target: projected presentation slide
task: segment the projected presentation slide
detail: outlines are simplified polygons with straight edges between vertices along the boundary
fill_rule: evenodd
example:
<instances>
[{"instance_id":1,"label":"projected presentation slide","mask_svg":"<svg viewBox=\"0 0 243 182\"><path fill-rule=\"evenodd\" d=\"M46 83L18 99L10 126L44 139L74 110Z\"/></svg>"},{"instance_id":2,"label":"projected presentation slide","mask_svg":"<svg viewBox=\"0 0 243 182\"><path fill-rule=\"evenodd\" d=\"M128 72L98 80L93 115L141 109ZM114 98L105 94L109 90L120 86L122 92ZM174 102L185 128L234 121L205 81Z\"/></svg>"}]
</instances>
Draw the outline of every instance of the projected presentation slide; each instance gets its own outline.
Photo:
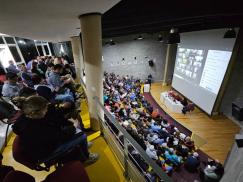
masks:
<instances>
[{"instance_id":1,"label":"projected presentation slide","mask_svg":"<svg viewBox=\"0 0 243 182\"><path fill-rule=\"evenodd\" d=\"M202 67L203 67L204 51L202 50L193 49L179 48L178 52L177 57L175 68L175 74L180 77L187 79L189 80L187 81L192 81L192 82L196 81L200 79Z\"/></svg>"},{"instance_id":2,"label":"projected presentation slide","mask_svg":"<svg viewBox=\"0 0 243 182\"><path fill-rule=\"evenodd\" d=\"M191 49L180 47L177 52L177 54L172 85L173 87L188 98L205 111L210 114L211 114L214 104L228 66L230 59L232 53L228 51L214 50Z\"/></svg>"},{"instance_id":3,"label":"projected presentation slide","mask_svg":"<svg viewBox=\"0 0 243 182\"><path fill-rule=\"evenodd\" d=\"M209 50L207 56L205 65L203 71L200 83L200 87L202 87L215 94L218 94L219 90L225 74L230 58L232 53L227 51L211 50Z\"/></svg>"}]
</instances>

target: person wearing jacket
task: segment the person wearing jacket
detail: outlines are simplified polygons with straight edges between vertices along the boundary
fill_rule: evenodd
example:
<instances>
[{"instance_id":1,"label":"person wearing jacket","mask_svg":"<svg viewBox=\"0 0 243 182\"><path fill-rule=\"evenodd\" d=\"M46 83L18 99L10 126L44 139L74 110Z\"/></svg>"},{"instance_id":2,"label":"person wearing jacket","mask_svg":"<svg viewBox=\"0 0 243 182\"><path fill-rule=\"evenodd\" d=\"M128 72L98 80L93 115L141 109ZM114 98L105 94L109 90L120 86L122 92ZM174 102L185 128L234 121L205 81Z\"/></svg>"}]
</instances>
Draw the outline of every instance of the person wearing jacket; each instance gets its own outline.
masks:
<instances>
[{"instance_id":1,"label":"person wearing jacket","mask_svg":"<svg viewBox=\"0 0 243 182\"><path fill-rule=\"evenodd\" d=\"M19 98L19 101L22 103L21 108L23 114L20 116L12 127L15 134L17 134L20 138L21 144L25 153L29 156L31 161L36 161L47 158L51 154L55 151L60 150L66 147L71 147L79 146L83 157L79 160L85 161L85 160L89 163L95 162L98 158L98 154L89 153L87 143L87 137L84 133L80 135L76 135L76 129L73 124L65 118L61 109L56 108L52 105L44 98L40 96L31 96L26 98Z\"/></svg>"}]
</instances>

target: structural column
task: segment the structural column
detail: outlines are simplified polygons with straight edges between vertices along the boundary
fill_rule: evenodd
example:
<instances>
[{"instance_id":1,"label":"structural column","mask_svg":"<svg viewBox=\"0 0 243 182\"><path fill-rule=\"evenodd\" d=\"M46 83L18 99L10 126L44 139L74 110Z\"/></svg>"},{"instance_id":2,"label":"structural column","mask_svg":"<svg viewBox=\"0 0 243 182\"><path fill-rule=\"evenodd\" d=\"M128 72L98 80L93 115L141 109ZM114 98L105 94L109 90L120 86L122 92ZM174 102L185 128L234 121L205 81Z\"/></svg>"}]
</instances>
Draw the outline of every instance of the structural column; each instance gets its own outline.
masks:
<instances>
[{"instance_id":1,"label":"structural column","mask_svg":"<svg viewBox=\"0 0 243 182\"><path fill-rule=\"evenodd\" d=\"M162 82L163 86L168 84L168 83L172 81L171 79L172 77L173 71L171 71L171 69L173 70L175 62L177 49L177 44L168 44L167 46L166 57L164 71L163 81Z\"/></svg>"},{"instance_id":2,"label":"structural column","mask_svg":"<svg viewBox=\"0 0 243 182\"><path fill-rule=\"evenodd\" d=\"M75 66L76 73L77 75L77 82L80 83L80 79L82 78L83 74L82 75L84 66L83 61L83 57L81 49L81 44L80 37L78 36L73 36L72 38L71 36L71 41L73 54Z\"/></svg>"},{"instance_id":3,"label":"structural column","mask_svg":"<svg viewBox=\"0 0 243 182\"><path fill-rule=\"evenodd\" d=\"M99 107L98 108L93 97L98 96L101 103L103 104L103 81L102 56L102 46L101 23L101 14L95 13L91 13L89 14L85 14L80 16L81 29L82 39L82 45L84 57L85 70L86 78L86 86L88 101L89 109L91 124L91 128L96 131L99 130L98 116L103 118L103 113Z\"/></svg>"}]
</instances>

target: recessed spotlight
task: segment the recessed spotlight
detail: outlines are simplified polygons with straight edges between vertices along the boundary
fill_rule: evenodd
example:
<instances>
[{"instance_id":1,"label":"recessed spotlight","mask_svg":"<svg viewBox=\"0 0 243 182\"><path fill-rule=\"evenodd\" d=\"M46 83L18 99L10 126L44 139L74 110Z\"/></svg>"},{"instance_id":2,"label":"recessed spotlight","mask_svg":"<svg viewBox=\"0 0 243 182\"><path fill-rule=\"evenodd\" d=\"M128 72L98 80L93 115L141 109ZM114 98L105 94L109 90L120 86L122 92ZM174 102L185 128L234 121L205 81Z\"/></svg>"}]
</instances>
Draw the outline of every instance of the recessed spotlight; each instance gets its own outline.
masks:
<instances>
[{"instance_id":1,"label":"recessed spotlight","mask_svg":"<svg viewBox=\"0 0 243 182\"><path fill-rule=\"evenodd\" d=\"M144 38L143 39L142 35L139 35L137 39L138 40L143 40Z\"/></svg>"},{"instance_id":2,"label":"recessed spotlight","mask_svg":"<svg viewBox=\"0 0 243 182\"><path fill-rule=\"evenodd\" d=\"M171 28L168 38L166 42L168 44L175 44L180 43L180 35L177 28Z\"/></svg>"}]
</instances>

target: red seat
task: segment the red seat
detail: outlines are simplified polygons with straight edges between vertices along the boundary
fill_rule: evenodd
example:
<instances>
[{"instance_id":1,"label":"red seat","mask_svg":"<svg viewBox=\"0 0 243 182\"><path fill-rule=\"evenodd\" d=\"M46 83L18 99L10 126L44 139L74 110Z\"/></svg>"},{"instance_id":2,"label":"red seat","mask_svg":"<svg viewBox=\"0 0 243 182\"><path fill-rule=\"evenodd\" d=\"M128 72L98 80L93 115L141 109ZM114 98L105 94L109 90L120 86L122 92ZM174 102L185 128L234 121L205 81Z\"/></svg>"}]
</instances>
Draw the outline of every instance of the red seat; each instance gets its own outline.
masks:
<instances>
[{"instance_id":1,"label":"red seat","mask_svg":"<svg viewBox=\"0 0 243 182\"><path fill-rule=\"evenodd\" d=\"M73 161L67 163L63 166L59 168L57 168L57 170L47 176L45 180L42 182L90 182L89 178L85 170L85 169L80 161Z\"/></svg>"},{"instance_id":2,"label":"red seat","mask_svg":"<svg viewBox=\"0 0 243 182\"><path fill-rule=\"evenodd\" d=\"M15 170L11 171L7 174L3 180L3 182L35 182L34 176L33 178L31 175L30 175L26 173L19 171L13 171Z\"/></svg>"},{"instance_id":3,"label":"red seat","mask_svg":"<svg viewBox=\"0 0 243 182\"><path fill-rule=\"evenodd\" d=\"M69 161L71 161L78 160L80 155L80 149L76 147L71 148L67 148L61 153L54 153L49 156L44 160L40 162L38 161L33 161L29 159L28 155L24 152L22 147L21 144L21 140L19 136L16 136L16 138L14 140L12 148L13 158L18 162L33 170L41 171L44 170L49 171L49 168L53 165L60 165Z\"/></svg>"},{"instance_id":4,"label":"red seat","mask_svg":"<svg viewBox=\"0 0 243 182\"><path fill-rule=\"evenodd\" d=\"M16 137L14 140L12 148L13 158L18 162L22 164L31 169L36 170L36 162L29 160L29 159L25 152L24 152L22 147L21 146L20 138L21 137L17 136Z\"/></svg>"}]
</instances>

